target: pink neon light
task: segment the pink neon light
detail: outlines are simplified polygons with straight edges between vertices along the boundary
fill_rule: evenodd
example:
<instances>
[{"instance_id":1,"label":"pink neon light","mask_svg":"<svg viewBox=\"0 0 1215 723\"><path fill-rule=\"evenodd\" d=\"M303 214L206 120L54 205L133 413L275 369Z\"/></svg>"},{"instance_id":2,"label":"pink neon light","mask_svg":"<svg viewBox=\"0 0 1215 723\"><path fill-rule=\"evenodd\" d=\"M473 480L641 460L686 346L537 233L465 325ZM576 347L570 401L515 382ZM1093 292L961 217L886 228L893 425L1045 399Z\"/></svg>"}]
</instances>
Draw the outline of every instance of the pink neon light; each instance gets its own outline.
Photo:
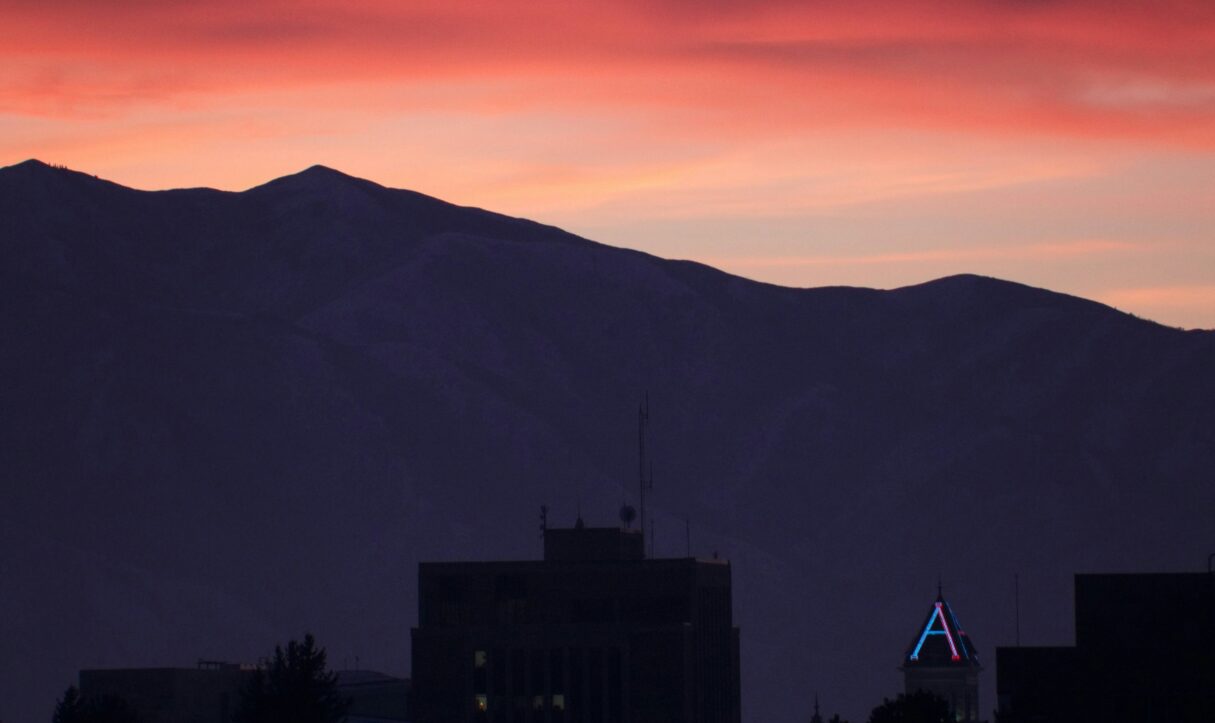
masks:
<instances>
[{"instance_id":1,"label":"pink neon light","mask_svg":"<svg viewBox=\"0 0 1215 723\"><path fill-rule=\"evenodd\" d=\"M956 661L960 659L958 652L949 629L947 620L943 613L941 602L935 603L936 610L936 614L940 619L948 642L951 649L952 656L952 660Z\"/></svg>"}]
</instances>

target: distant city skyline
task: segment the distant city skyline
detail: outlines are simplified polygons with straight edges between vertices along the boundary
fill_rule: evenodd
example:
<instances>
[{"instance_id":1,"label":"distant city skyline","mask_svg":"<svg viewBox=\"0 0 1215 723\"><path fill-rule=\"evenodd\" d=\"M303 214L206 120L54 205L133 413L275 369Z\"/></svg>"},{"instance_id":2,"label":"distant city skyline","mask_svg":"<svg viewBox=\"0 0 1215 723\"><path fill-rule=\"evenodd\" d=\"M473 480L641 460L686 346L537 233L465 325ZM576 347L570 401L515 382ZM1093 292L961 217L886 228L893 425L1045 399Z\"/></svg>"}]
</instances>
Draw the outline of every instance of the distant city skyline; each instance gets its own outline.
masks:
<instances>
[{"instance_id":1,"label":"distant city skyline","mask_svg":"<svg viewBox=\"0 0 1215 723\"><path fill-rule=\"evenodd\" d=\"M608 3L314 2L288 5L268 0L33 4L0 0L7 36L0 58L0 166L36 157L147 190L200 185L238 191L318 163L387 185L550 223L605 243L701 261L750 278L793 286L851 285L892 288L965 271L995 276L1091 298L1172 326L1215 328L1215 49L1215 5L1201 0L1150 3L927 1L694 3L678 0Z\"/></svg>"}]
</instances>

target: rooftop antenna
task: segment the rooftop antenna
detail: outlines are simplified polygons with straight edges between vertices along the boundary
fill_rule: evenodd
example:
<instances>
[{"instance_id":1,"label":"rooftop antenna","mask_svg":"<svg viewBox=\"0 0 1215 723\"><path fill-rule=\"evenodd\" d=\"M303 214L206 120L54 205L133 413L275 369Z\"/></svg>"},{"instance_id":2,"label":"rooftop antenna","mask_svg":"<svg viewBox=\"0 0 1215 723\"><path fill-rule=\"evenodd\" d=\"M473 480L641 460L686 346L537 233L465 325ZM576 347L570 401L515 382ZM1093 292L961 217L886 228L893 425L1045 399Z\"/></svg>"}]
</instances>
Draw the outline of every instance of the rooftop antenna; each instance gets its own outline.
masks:
<instances>
[{"instance_id":1,"label":"rooftop antenna","mask_svg":"<svg viewBox=\"0 0 1215 723\"><path fill-rule=\"evenodd\" d=\"M545 536L547 529L547 516L548 510L547 505L542 504L540 507L539 517L540 521L539 526L541 539Z\"/></svg>"},{"instance_id":2,"label":"rooftop antenna","mask_svg":"<svg viewBox=\"0 0 1215 723\"><path fill-rule=\"evenodd\" d=\"M626 530L630 529L632 523L636 517L636 510L631 505L623 504L619 514L621 520Z\"/></svg>"},{"instance_id":3,"label":"rooftop antenna","mask_svg":"<svg viewBox=\"0 0 1215 723\"><path fill-rule=\"evenodd\" d=\"M649 420L648 390L646 391L638 409L639 476L639 512L640 522L639 527L644 537L646 530L646 517L645 494L647 489L652 489L652 463L648 461L647 450L647 443ZM653 521L651 520L650 534L652 538L653 530ZM651 556L652 554L652 539L651 540ZM647 470L650 474L647 480Z\"/></svg>"},{"instance_id":4,"label":"rooftop antenna","mask_svg":"<svg viewBox=\"0 0 1215 723\"><path fill-rule=\"evenodd\" d=\"M1020 618L1019 595L1019 575L1014 573L1014 595L1015 617L1015 645L1020 648Z\"/></svg>"},{"instance_id":5,"label":"rooftop antenna","mask_svg":"<svg viewBox=\"0 0 1215 723\"><path fill-rule=\"evenodd\" d=\"M653 516L650 517L650 541L649 545L650 549L650 556L654 557L654 548L656 539L654 532L655 521ZM653 487L653 481L652 460L649 460L649 474L646 487L652 491Z\"/></svg>"}]
</instances>

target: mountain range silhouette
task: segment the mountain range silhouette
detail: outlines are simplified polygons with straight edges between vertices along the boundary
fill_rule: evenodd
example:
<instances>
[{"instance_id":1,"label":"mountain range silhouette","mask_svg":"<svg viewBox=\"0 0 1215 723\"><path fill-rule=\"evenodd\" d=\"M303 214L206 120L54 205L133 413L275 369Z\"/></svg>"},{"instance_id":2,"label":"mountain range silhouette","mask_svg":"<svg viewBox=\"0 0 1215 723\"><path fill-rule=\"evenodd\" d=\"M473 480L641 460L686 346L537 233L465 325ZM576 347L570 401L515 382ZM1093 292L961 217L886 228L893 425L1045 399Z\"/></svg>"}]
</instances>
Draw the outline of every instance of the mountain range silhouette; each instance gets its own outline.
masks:
<instances>
[{"instance_id":1,"label":"mountain range silhouette","mask_svg":"<svg viewBox=\"0 0 1215 723\"><path fill-rule=\"evenodd\" d=\"M550 525L613 525L622 502L637 504L637 402L649 391L655 488L648 500L658 556L694 555L726 557L733 564L735 619L741 628L744 721L808 720L814 698L855 720L903 685L896 667L940 579L984 666L982 711L995 708L994 647L1014 644L1013 575L1019 574L1022 643L1071 644L1072 573L1198 569L1215 546L1215 332L1174 330L1080 298L970 274L889 291L842 287L797 289L752 282L705 266L602 245L547 226L385 187L318 166L239 193L200 189L142 192L30 160L0 170L0 474L0 720L44 720L79 668L189 666L197 659L256 660L278 643L312 630L334 664L359 656L363 667L407 675L419 561L539 558L538 507L548 504Z\"/></svg>"}]
</instances>

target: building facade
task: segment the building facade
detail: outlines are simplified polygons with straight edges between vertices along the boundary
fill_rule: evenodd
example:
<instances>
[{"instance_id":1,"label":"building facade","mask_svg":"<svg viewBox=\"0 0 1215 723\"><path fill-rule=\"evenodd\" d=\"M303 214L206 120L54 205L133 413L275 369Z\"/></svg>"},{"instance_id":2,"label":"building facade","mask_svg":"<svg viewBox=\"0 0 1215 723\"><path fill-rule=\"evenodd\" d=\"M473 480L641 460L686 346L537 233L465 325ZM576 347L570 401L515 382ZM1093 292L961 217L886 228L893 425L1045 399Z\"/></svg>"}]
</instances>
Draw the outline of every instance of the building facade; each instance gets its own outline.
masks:
<instances>
[{"instance_id":1,"label":"building facade","mask_svg":"<svg viewBox=\"0 0 1215 723\"><path fill-rule=\"evenodd\" d=\"M949 603L939 594L905 653L901 669L904 674L905 693L912 694L923 690L943 698L949 705L952 718L960 723L976 723L980 720L979 707L979 674L981 670L976 651L970 637L962 628Z\"/></svg>"},{"instance_id":2,"label":"building facade","mask_svg":"<svg viewBox=\"0 0 1215 723\"><path fill-rule=\"evenodd\" d=\"M336 686L338 694L349 699L350 705L343 723L392 723L410 720L408 705L410 694L410 680L368 670L342 670L336 672Z\"/></svg>"},{"instance_id":3,"label":"building facade","mask_svg":"<svg viewBox=\"0 0 1215 723\"><path fill-rule=\"evenodd\" d=\"M645 559L642 532L615 528L586 528L580 524L571 529L546 529L542 561L425 563L419 566L419 620L412 632L413 719L422 723L490 722L505 723L739 723L739 633L732 621L731 567L723 560Z\"/></svg>"},{"instance_id":4,"label":"building facade","mask_svg":"<svg viewBox=\"0 0 1215 723\"><path fill-rule=\"evenodd\" d=\"M1109 723L1194 723L1215 721L1215 573L1160 573L1156 574L1087 574L1075 576L1075 619L1076 641L1075 647L1010 647L997 649L997 691L1000 720L1010 723L1068 723L1093 720Z\"/></svg>"}]
</instances>

